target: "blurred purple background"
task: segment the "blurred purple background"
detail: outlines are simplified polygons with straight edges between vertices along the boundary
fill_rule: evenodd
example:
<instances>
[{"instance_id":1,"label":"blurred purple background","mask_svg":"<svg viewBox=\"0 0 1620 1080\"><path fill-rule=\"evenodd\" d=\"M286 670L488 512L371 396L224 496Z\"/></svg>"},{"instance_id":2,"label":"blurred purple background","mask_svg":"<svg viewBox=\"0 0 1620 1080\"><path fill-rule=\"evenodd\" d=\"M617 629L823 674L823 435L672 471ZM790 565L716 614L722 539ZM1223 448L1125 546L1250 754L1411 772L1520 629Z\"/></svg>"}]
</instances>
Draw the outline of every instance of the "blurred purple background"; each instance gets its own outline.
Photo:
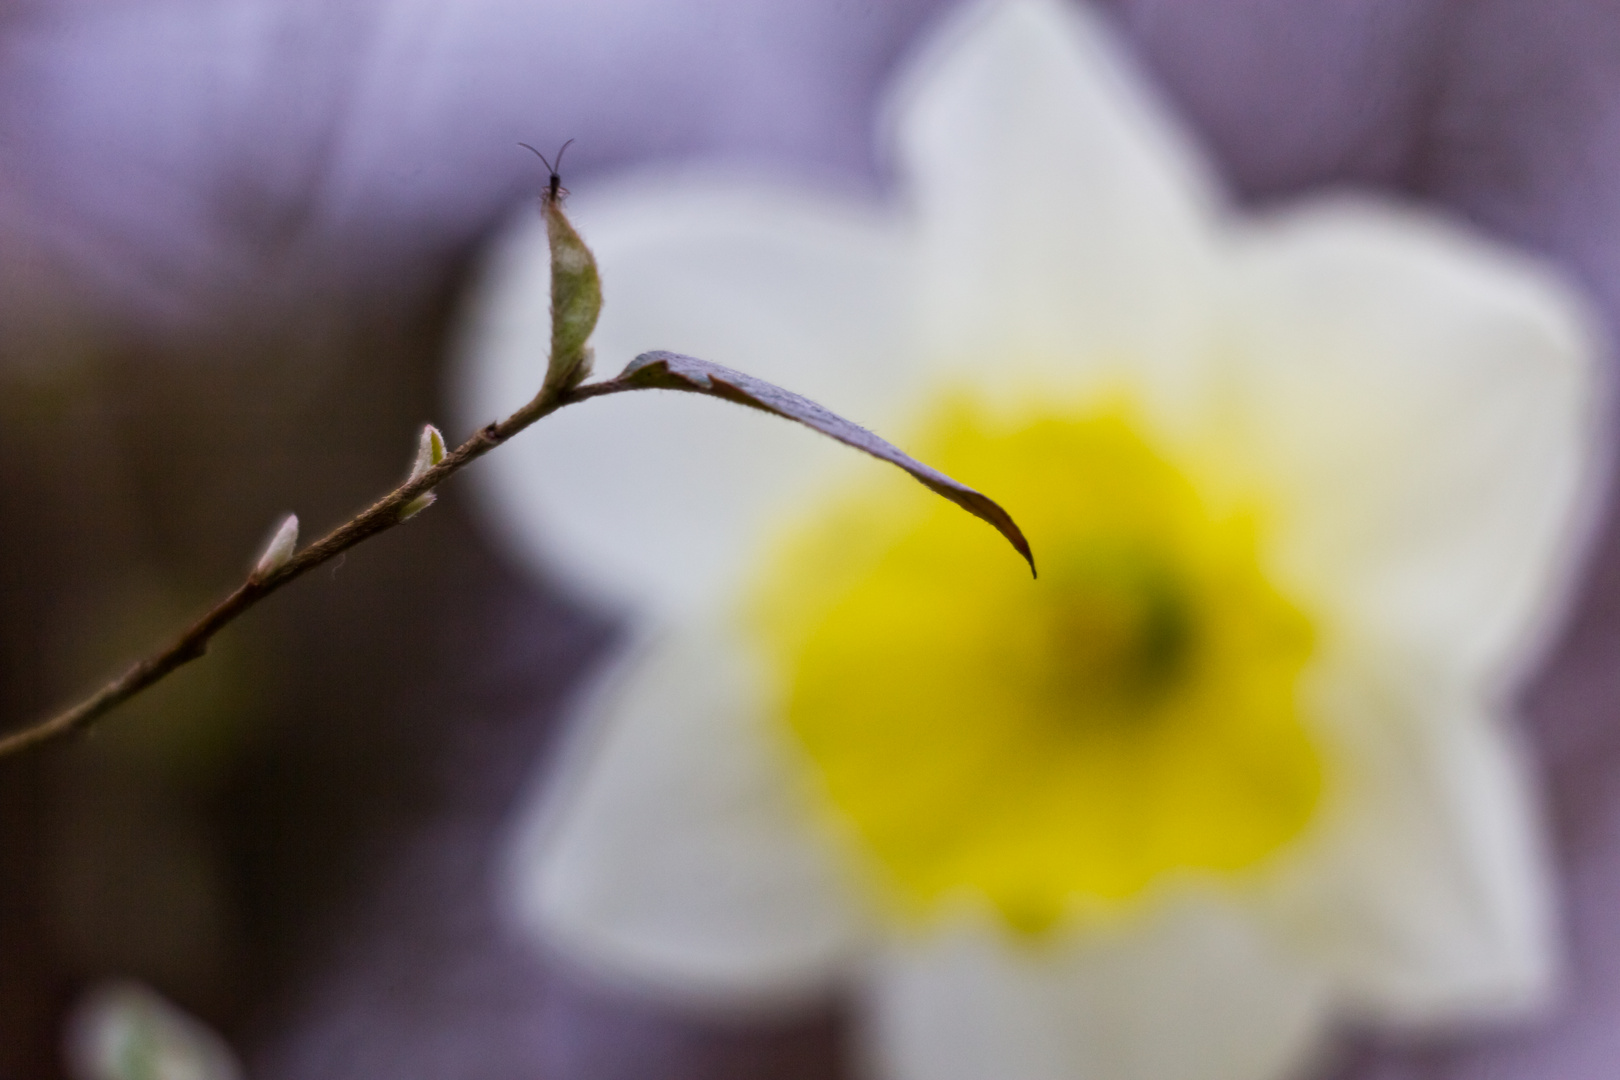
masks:
<instances>
[{"instance_id":1,"label":"blurred purple background","mask_svg":"<svg viewBox=\"0 0 1620 1080\"><path fill-rule=\"evenodd\" d=\"M575 189L633 163L724 159L881 193L871 130L873 104L908 45L946 3L909 0L12 0L0 13L0 725L20 722L86 690L233 582L278 514L295 509L313 534L400 478L417 424L444 419L444 335L479 242L542 177L518 139L549 148L574 135L566 179ZM547 747L558 700L614 630L501 564L470 518L464 485L454 485L432 512L282 595L226 634L211 656L90 739L0 764L0 1080L56 1077L60 1013L87 981L110 974L139 976L226 1032L261 1079L835 1077L846 1027L839 1003L769 1028L721 1028L577 985L501 928L490 887L505 818ZM1359 184L1444 206L1569 267L1620 327L1620 6L1606 0L1115 0L1118 22L1247 201L1260 204L1332 185ZM1519 1031L1423 1040L1351 1035L1339 1070L1345 1078L1608 1078L1620 1059L1620 534L1610 514L1568 632L1528 697L1530 742L1545 768L1573 939L1570 995L1553 1018Z\"/></svg>"}]
</instances>

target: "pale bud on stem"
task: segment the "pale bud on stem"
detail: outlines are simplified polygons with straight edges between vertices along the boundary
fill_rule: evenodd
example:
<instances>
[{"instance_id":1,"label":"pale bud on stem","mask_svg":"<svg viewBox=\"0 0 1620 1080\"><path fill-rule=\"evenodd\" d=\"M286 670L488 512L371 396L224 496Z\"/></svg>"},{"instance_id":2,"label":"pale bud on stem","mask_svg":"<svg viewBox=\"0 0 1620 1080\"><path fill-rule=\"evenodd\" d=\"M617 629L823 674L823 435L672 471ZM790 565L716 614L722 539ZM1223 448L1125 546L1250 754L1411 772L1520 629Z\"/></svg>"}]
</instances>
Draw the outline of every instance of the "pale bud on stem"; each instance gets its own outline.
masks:
<instances>
[{"instance_id":1,"label":"pale bud on stem","mask_svg":"<svg viewBox=\"0 0 1620 1080\"><path fill-rule=\"evenodd\" d=\"M446 446L441 432L433 424L425 424L422 430L407 482L418 479L430 469L443 461L446 453ZM399 514L400 521L407 520L436 501L436 495L430 491L422 494L403 506Z\"/></svg>"},{"instance_id":2,"label":"pale bud on stem","mask_svg":"<svg viewBox=\"0 0 1620 1080\"><path fill-rule=\"evenodd\" d=\"M266 579L288 562L296 550L299 532L299 522L296 514L289 514L281 522L265 546L250 575L252 580L259 581Z\"/></svg>"}]
</instances>

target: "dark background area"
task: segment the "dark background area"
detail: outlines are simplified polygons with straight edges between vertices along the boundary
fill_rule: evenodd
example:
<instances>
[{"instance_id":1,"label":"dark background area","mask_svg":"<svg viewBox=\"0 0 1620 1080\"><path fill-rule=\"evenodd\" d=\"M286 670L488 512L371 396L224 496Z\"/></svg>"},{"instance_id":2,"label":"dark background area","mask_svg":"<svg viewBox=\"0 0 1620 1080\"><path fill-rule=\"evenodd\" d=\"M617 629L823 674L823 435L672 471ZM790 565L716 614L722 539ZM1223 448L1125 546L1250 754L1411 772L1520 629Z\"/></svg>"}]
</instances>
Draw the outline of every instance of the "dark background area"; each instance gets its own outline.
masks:
<instances>
[{"instance_id":1,"label":"dark background area","mask_svg":"<svg viewBox=\"0 0 1620 1080\"><path fill-rule=\"evenodd\" d=\"M544 177L518 140L550 148L572 135L566 182L577 190L620 167L697 160L741 163L883 193L872 114L888 76L943 3L935 0L463 0L14 0L0 10L0 727L21 723L90 690L235 583L281 512L296 511L313 537L401 478L422 421L446 422L447 334L481 242ZM79 989L107 975L137 976L224 1031L262 1080L837 1076L846 1027L840 1005L768 1028L721 1028L579 985L502 927L491 886L508 814L532 781L562 696L612 638L612 625L500 561L457 480L431 511L279 595L222 635L212 653L87 738L0 763L0 1080L57 1077L60 1016ZM1554 259L1589 287L1613 328L1620 316L1620 6L1603 0L1115 0L1120 26L1247 203L1259 205L1349 183L1434 203ZM1528 695L1528 731L1548 788L1572 941L1570 995L1551 1019L1521 1031L1440 1040L1351 1038L1340 1071L1356 1078L1610 1077L1620 1056L1620 538L1608 514L1568 632Z\"/></svg>"}]
</instances>

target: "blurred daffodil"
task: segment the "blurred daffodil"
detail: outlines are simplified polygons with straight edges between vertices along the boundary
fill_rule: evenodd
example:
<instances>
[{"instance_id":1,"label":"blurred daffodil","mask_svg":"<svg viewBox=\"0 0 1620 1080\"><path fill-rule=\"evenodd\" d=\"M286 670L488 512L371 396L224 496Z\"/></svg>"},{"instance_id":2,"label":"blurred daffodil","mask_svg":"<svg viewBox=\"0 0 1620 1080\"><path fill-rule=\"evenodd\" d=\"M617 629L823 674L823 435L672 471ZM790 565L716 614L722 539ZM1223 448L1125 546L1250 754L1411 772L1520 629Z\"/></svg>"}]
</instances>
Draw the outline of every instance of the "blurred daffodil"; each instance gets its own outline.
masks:
<instances>
[{"instance_id":1,"label":"blurred daffodil","mask_svg":"<svg viewBox=\"0 0 1620 1080\"><path fill-rule=\"evenodd\" d=\"M879 209L756 183L662 180L575 198L575 220L597 251L608 301L595 345L608 358L665 346L758 373L910 442L924 458L997 498L1022 522L1042 567L1038 582L984 525L853 455L761 417L669 395L568 410L490 461L488 499L515 549L633 615L637 640L577 708L581 725L514 848L515 910L556 949L599 969L739 1009L853 982L862 988L871 1068L899 1080L1279 1078L1306 1067L1335 1012L1402 1024L1489 1018L1531 1006L1547 992L1555 950L1532 796L1511 728L1511 697L1567 576L1594 444L1593 349L1574 298L1530 261L1415 210L1345 198L1255 219L1230 216L1214 181L1090 14L1046 0L1013 0L976 8L953 23L897 94L893 117L904 203ZM547 336L544 239L534 226L504 249L471 348L470 404L492 416L532 395Z\"/></svg>"}]
</instances>

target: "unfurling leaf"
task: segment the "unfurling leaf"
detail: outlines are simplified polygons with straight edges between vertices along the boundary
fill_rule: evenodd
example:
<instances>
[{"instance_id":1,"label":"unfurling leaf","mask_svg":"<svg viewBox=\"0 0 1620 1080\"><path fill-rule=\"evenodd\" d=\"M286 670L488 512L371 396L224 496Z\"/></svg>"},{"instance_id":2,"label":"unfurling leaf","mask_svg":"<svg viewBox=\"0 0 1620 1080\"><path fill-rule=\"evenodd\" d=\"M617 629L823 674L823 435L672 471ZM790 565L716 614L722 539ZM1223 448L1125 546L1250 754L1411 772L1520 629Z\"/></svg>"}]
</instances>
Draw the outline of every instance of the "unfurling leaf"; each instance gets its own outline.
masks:
<instances>
[{"instance_id":1,"label":"unfurling leaf","mask_svg":"<svg viewBox=\"0 0 1620 1080\"><path fill-rule=\"evenodd\" d=\"M414 481L443 460L446 452L445 443L441 432L433 424L425 424L420 434L418 446L407 481ZM430 491L416 497L402 507L399 513L400 520L407 520L436 501L436 495Z\"/></svg>"},{"instance_id":2,"label":"unfurling leaf","mask_svg":"<svg viewBox=\"0 0 1620 1080\"><path fill-rule=\"evenodd\" d=\"M665 351L651 351L638 356L623 370L618 380L642 388L659 388L706 394L792 420L906 471L923 485L995 527L1029 563L1033 575L1036 567L1029 544L1009 514L989 497L916 460L877 435L806 398L749 375L704 360Z\"/></svg>"},{"instance_id":3,"label":"unfurling leaf","mask_svg":"<svg viewBox=\"0 0 1620 1080\"><path fill-rule=\"evenodd\" d=\"M601 283L594 257L569 222L556 198L543 198L542 207L550 247L552 335L549 363L544 385L549 391L566 390L576 385L591 372L591 351L586 344L595 327L602 303Z\"/></svg>"},{"instance_id":4,"label":"unfurling leaf","mask_svg":"<svg viewBox=\"0 0 1620 1080\"><path fill-rule=\"evenodd\" d=\"M289 561L296 549L299 531L299 522L296 515L290 513L281 522L265 546L250 575L251 579L262 582Z\"/></svg>"},{"instance_id":5,"label":"unfurling leaf","mask_svg":"<svg viewBox=\"0 0 1620 1080\"><path fill-rule=\"evenodd\" d=\"M432 424L425 424L419 436L418 448L407 480L416 480L443 460L446 452L444 439L441 432Z\"/></svg>"}]
</instances>

